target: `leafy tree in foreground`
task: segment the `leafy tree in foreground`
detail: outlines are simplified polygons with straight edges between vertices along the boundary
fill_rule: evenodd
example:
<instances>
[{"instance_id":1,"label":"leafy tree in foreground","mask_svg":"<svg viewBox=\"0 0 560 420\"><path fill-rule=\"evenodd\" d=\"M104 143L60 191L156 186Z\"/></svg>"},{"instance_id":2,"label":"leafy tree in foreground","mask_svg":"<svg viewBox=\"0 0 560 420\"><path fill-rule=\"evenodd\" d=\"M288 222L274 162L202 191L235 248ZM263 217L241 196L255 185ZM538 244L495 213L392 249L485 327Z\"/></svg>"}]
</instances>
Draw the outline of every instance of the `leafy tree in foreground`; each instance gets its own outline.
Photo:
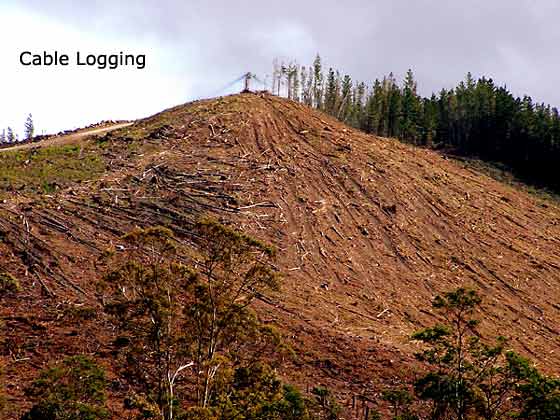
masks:
<instances>
[{"instance_id":1,"label":"leafy tree in foreground","mask_svg":"<svg viewBox=\"0 0 560 420\"><path fill-rule=\"evenodd\" d=\"M193 365L189 350L190 338L186 333L188 320L183 316L183 307L188 304L187 296L195 280L195 274L185 266L175 262L171 257L177 254L171 231L164 228L150 228L145 230L136 229L123 238L130 246L125 262L109 273L100 285L104 307L116 326L119 336L115 343L122 357L123 373L139 394L132 397L128 402L130 406L162 419L173 419L176 402L175 382L185 370Z\"/></svg>"},{"instance_id":2,"label":"leafy tree in foreground","mask_svg":"<svg viewBox=\"0 0 560 420\"><path fill-rule=\"evenodd\" d=\"M213 381L222 363L217 363L218 355L230 359L238 358L239 352L225 352L229 349L234 350L239 337L250 341L254 338L244 336L249 332L252 336L257 334L252 314L247 310L256 297L264 291L278 289L278 278L270 264L275 252L272 248L250 237L211 220L203 220L197 227L201 240L200 244L202 256L199 265L199 269L202 281L198 283L194 296L194 303L187 311L187 315L193 322L194 328L192 334L196 344L196 351L194 355L195 368L203 373L197 387L199 405L204 407L208 404Z\"/></svg>"},{"instance_id":3,"label":"leafy tree in foreground","mask_svg":"<svg viewBox=\"0 0 560 420\"><path fill-rule=\"evenodd\" d=\"M264 291L277 288L277 277L270 263L274 253L273 249L248 236L210 220L204 220L196 225L200 254L196 259L196 271L180 263L187 257L187 250L182 248L169 229L161 228L138 229L123 237L129 244L126 261L108 274L100 289L104 306L122 336L117 341L122 350L124 370L130 382L140 393L129 401L129 406L161 419L171 420L179 415L178 396L180 389L190 382L196 393L196 405L201 409L208 409L227 380L229 373L244 366L251 366L260 356L259 351L267 354L278 345L278 336L272 329L261 326L249 308L254 298Z\"/></svg>"},{"instance_id":4,"label":"leafy tree in foreground","mask_svg":"<svg viewBox=\"0 0 560 420\"><path fill-rule=\"evenodd\" d=\"M109 418L105 405L106 398L105 391L107 384L104 371L92 360L83 356L74 356L66 359L61 363L42 371L27 392L36 402L29 412L22 417L23 420L93 420Z\"/></svg>"},{"instance_id":5,"label":"leafy tree in foreground","mask_svg":"<svg viewBox=\"0 0 560 420\"><path fill-rule=\"evenodd\" d=\"M481 297L473 290L460 288L435 298L433 305L443 316L445 323L421 330L413 335L413 339L424 342L427 346L425 350L417 355L418 359L431 365L432 369L415 382L415 392L421 399L432 402L431 419L453 419L482 418L488 420L516 418L547 420L560 417L560 380L544 377L524 358L511 351L505 351L506 340L500 336L492 347L480 341L480 336L476 329L478 322L474 317L475 311L481 302Z\"/></svg>"},{"instance_id":6,"label":"leafy tree in foreground","mask_svg":"<svg viewBox=\"0 0 560 420\"><path fill-rule=\"evenodd\" d=\"M479 296L473 290L459 289L455 291L436 298L433 303L433 307L441 311L446 323L425 329L414 334L413 339L422 341L430 345L428 349L417 355L419 360L425 361L434 366L435 370L430 372L416 382L415 387L420 398L431 400L435 406L431 417L438 418L444 418L452 411L457 419L464 419L467 415L474 399L473 390L470 381L476 377L475 366L468 358L471 345L475 345L476 341L471 339L476 337L474 329L478 322L472 318L475 308L481 301Z\"/></svg>"}]
</instances>

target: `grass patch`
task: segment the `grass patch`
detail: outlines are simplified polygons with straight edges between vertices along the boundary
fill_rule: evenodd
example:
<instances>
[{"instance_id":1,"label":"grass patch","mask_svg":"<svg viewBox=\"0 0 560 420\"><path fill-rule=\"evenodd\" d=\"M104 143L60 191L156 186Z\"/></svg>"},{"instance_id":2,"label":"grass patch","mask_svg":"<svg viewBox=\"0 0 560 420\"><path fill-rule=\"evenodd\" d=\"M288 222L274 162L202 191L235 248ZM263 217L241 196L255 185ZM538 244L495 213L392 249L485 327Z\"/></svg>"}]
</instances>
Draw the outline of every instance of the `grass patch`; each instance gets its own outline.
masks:
<instances>
[{"instance_id":1,"label":"grass patch","mask_svg":"<svg viewBox=\"0 0 560 420\"><path fill-rule=\"evenodd\" d=\"M90 145L64 145L0 153L0 197L11 191L32 192L42 194L49 194L72 183L92 179L96 177L105 170L105 165L99 149Z\"/></svg>"}]
</instances>

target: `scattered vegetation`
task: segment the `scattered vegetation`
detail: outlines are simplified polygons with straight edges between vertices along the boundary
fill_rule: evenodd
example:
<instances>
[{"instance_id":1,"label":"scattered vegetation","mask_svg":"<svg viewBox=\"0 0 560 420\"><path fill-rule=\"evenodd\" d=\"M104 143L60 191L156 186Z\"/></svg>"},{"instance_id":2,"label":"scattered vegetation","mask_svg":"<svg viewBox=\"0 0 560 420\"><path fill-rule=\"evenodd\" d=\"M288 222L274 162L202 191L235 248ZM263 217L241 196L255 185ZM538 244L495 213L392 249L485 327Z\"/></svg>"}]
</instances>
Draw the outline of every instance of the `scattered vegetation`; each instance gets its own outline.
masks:
<instances>
[{"instance_id":1,"label":"scattered vegetation","mask_svg":"<svg viewBox=\"0 0 560 420\"><path fill-rule=\"evenodd\" d=\"M51 193L57 189L68 185L72 183L91 179L104 170L104 162L95 149L89 146L72 145L54 146L0 153L0 196L10 191L23 191L37 193Z\"/></svg>"},{"instance_id":2,"label":"scattered vegetation","mask_svg":"<svg viewBox=\"0 0 560 420\"><path fill-rule=\"evenodd\" d=\"M61 363L43 370L27 391L28 396L36 401L30 411L23 416L21 420L94 420L108 418L109 414L105 405L107 383L104 370L91 359L84 356L74 356L66 359Z\"/></svg>"},{"instance_id":3,"label":"scattered vegetation","mask_svg":"<svg viewBox=\"0 0 560 420\"><path fill-rule=\"evenodd\" d=\"M168 228L158 227L133 230L122 238L126 243L125 252L107 254L111 269L99 286L99 298L118 335L114 345L118 353L121 377L130 389L124 405L138 419L206 419L210 420L321 419L336 420L343 411L331 392L323 386L314 387L308 400L294 387L283 384L275 374L272 355L282 348L280 336L271 328L261 325L250 308L255 298L279 287L279 278L273 267L275 249L209 218L195 224L199 254L192 256ZM507 340L499 336L491 346L477 332L478 321L475 317L482 300L475 290L460 288L434 298L433 308L439 312L443 322L416 332L411 338L423 344L423 350L415 355L427 368L408 385L383 390L376 404L379 411L368 407L364 414L370 419L379 419L388 412L393 420L413 420L423 418L435 420L500 419L553 420L560 414L560 379L544 376L526 359L507 348ZM23 419L103 419L109 415L105 405L105 373L90 358L75 356L43 371L26 393L36 402ZM92 308L76 308L68 313L76 317L90 318Z\"/></svg>"},{"instance_id":4,"label":"scattered vegetation","mask_svg":"<svg viewBox=\"0 0 560 420\"><path fill-rule=\"evenodd\" d=\"M19 282L14 276L7 272L2 272L0 275L0 293L14 293L19 292L22 290Z\"/></svg>"}]
</instances>

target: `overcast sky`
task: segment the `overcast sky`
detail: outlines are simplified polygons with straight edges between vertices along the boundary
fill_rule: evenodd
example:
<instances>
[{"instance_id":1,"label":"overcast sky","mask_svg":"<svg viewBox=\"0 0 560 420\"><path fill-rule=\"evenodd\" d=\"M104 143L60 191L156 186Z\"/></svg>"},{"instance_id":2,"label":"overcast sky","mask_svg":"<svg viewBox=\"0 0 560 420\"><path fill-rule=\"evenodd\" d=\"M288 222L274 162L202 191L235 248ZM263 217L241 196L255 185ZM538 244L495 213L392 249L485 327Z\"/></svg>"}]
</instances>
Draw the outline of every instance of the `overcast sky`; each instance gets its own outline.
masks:
<instances>
[{"instance_id":1,"label":"overcast sky","mask_svg":"<svg viewBox=\"0 0 560 420\"><path fill-rule=\"evenodd\" d=\"M91 0L84 2L69 0L0 0L0 128L10 125L20 132L27 113L33 114L38 131L50 132L81 126L104 119L127 119L147 116L168 107L197 98L220 94L224 86L247 70L263 76L270 73L273 57L295 58L302 64L309 64L318 51L327 65L335 67L359 80L370 82L392 70L400 79L408 68L414 69L423 95L456 84L470 70L475 76L488 75L500 84L506 84L517 95L528 93L537 100L560 106L560 74L558 70L560 38L560 2L556 0L385 0L261 1L247 0ZM24 67L19 62L19 54L26 50L39 53L58 50L74 58L75 52L100 54L125 53L146 54L146 68L141 70L131 67L109 70L81 67Z\"/></svg>"}]
</instances>

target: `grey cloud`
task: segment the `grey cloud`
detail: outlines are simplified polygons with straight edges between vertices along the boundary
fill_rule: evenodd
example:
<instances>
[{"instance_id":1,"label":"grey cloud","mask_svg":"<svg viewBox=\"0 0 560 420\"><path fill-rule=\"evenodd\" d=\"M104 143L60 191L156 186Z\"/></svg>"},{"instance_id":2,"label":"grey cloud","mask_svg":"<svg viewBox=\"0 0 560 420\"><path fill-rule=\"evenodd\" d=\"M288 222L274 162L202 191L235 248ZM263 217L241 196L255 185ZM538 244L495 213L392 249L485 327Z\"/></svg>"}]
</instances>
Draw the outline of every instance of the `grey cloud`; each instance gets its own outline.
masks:
<instances>
[{"instance_id":1,"label":"grey cloud","mask_svg":"<svg viewBox=\"0 0 560 420\"><path fill-rule=\"evenodd\" d=\"M272 58L277 55L292 56L301 61L311 61L315 52L322 53L327 66L331 65L359 80L371 81L393 70L400 78L409 67L414 69L424 94L453 85L470 70L475 76L488 75L501 84L506 84L517 94L529 93L538 100L560 105L560 92L549 87L560 85L560 73L556 71L559 61L557 47L560 36L560 6L556 0L485 0L451 1L447 0L337 1L273 1L183 0L149 1L133 0L116 1L102 0L76 3L70 0L22 0L18 2L41 14L92 31L106 31L136 37L154 37L163 45L176 49L179 63L183 48L196 44L196 73L188 76L199 80L199 92L206 92L244 71L269 72Z\"/></svg>"}]
</instances>

